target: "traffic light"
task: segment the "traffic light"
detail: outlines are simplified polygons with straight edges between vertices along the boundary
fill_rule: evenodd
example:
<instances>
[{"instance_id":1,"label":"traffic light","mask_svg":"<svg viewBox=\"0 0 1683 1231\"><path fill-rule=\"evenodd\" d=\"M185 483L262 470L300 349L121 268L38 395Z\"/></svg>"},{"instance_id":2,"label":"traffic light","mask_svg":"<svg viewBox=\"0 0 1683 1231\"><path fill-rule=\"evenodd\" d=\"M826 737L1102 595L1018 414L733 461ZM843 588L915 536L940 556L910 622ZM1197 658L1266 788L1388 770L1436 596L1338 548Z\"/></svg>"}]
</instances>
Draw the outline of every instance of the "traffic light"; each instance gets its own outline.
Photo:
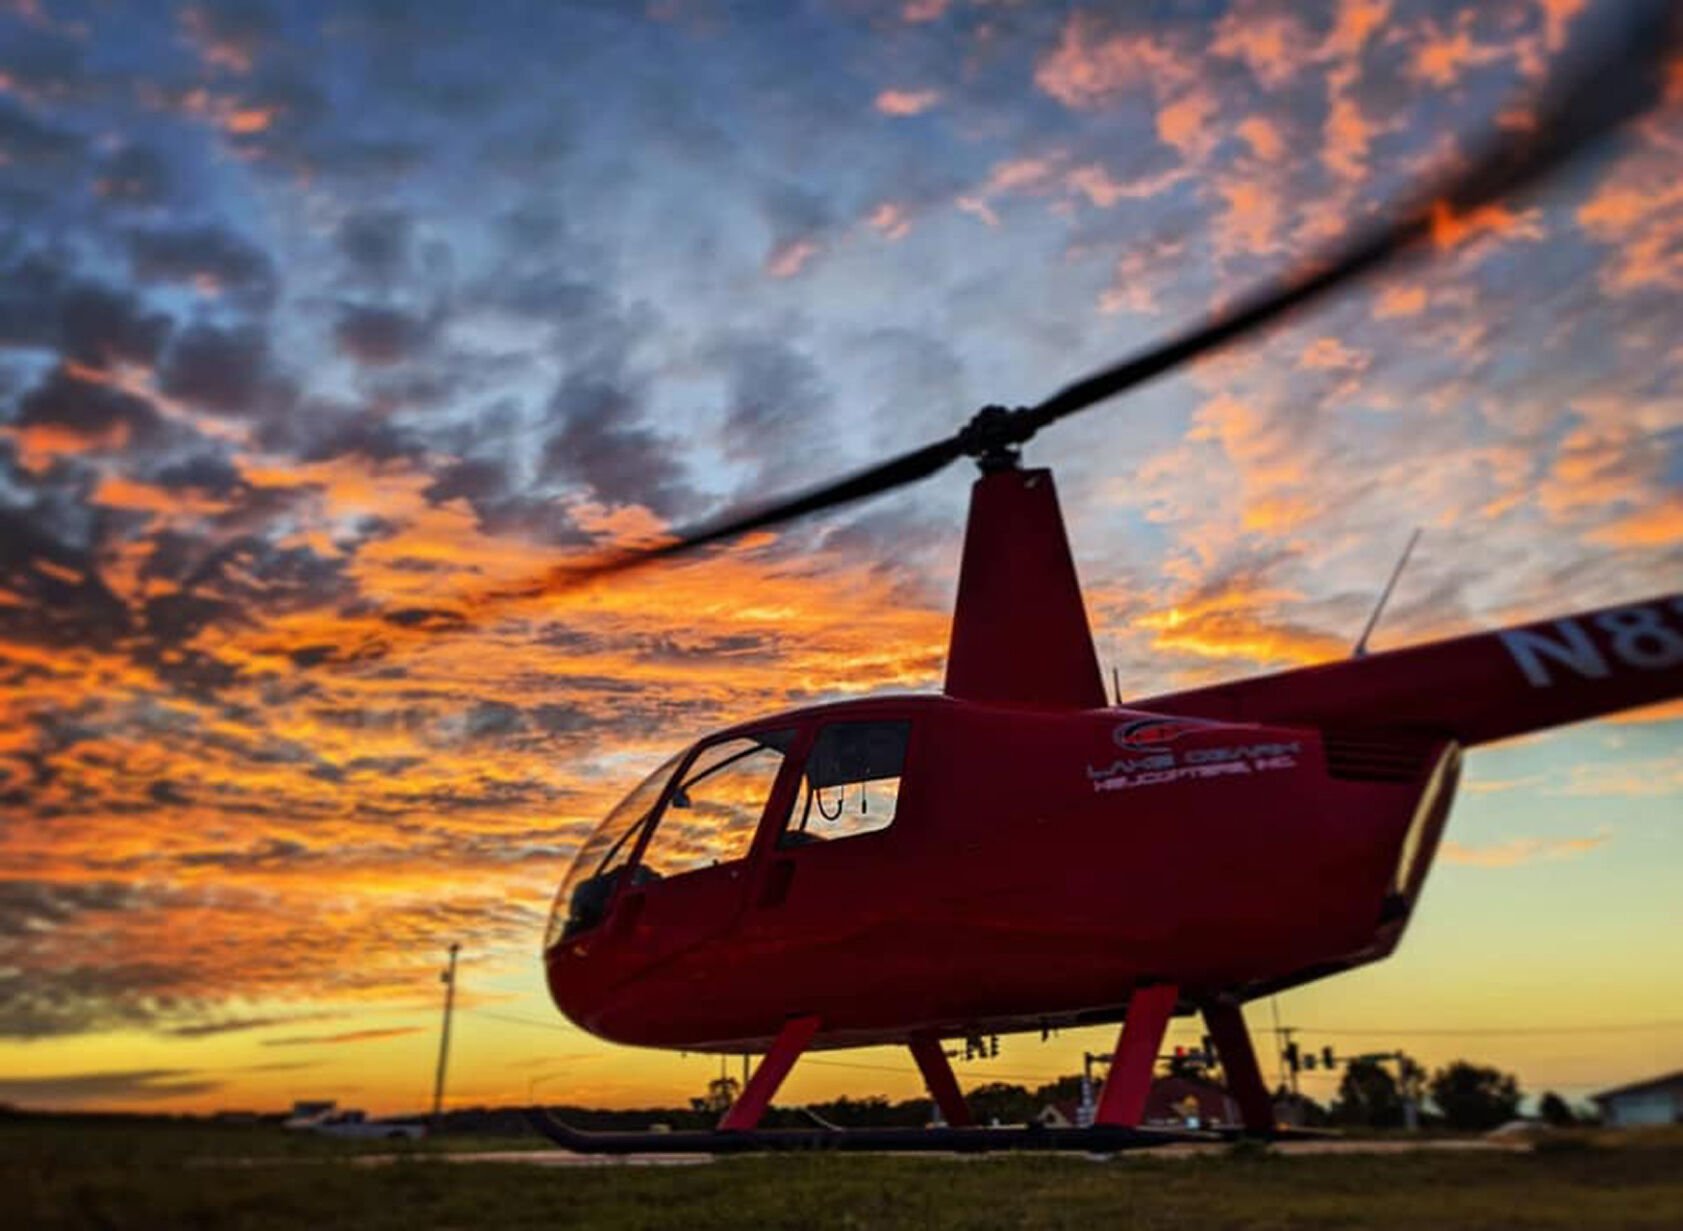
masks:
<instances>
[{"instance_id":1,"label":"traffic light","mask_svg":"<svg viewBox=\"0 0 1683 1231\"><path fill-rule=\"evenodd\" d=\"M1291 1042L1286 1045L1283 1055L1290 1069L1294 1073L1299 1071L1301 1067L1301 1061L1299 1047L1295 1042Z\"/></svg>"},{"instance_id":2,"label":"traffic light","mask_svg":"<svg viewBox=\"0 0 1683 1231\"><path fill-rule=\"evenodd\" d=\"M1336 1063L1334 1050L1331 1045L1323 1047L1321 1055L1323 1064L1326 1069L1330 1070L1336 1067Z\"/></svg>"},{"instance_id":3,"label":"traffic light","mask_svg":"<svg viewBox=\"0 0 1683 1231\"><path fill-rule=\"evenodd\" d=\"M1303 1058L1303 1066L1308 1071L1314 1071L1317 1066L1317 1057L1313 1051L1309 1051Z\"/></svg>"}]
</instances>

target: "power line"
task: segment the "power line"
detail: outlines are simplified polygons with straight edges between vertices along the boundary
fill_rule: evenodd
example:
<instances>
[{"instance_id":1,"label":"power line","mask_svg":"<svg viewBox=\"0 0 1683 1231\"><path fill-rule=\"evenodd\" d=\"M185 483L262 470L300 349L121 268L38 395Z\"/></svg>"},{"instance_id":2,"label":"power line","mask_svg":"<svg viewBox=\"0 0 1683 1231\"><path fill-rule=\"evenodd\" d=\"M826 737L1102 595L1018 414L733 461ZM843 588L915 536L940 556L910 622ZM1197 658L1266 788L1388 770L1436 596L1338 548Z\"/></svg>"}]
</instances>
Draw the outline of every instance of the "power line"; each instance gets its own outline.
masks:
<instances>
[{"instance_id":1,"label":"power line","mask_svg":"<svg viewBox=\"0 0 1683 1231\"><path fill-rule=\"evenodd\" d=\"M1613 1033L1626 1033L1683 1028L1683 1019L1669 1019L1649 1022L1569 1026L1437 1028L1353 1028L1314 1026L1294 1027L1297 1031L1316 1034L1379 1037L1410 1036L1460 1037L1467 1036L1515 1036L1582 1035Z\"/></svg>"},{"instance_id":2,"label":"power line","mask_svg":"<svg viewBox=\"0 0 1683 1231\"><path fill-rule=\"evenodd\" d=\"M800 1063L833 1067L919 1076L918 1070L912 1067L821 1059L814 1057L803 1057ZM954 1067L964 1071L966 1076L984 1076L1021 1081L1035 1081L1051 1083L1071 1074L1031 1074L988 1070L978 1071L972 1067L960 1065Z\"/></svg>"},{"instance_id":3,"label":"power line","mask_svg":"<svg viewBox=\"0 0 1683 1231\"><path fill-rule=\"evenodd\" d=\"M487 1008L475 1006L464 1010L489 1018L504 1022L557 1031L572 1034L586 1033L577 1028L560 1022L544 1021L501 1012Z\"/></svg>"},{"instance_id":4,"label":"power line","mask_svg":"<svg viewBox=\"0 0 1683 1231\"><path fill-rule=\"evenodd\" d=\"M1630 1033L1655 1030L1683 1029L1683 1019L1665 1019L1649 1022L1551 1027L1400 1028L1396 1029L1301 1026L1290 1028L1297 1033L1351 1037L1435 1037L1589 1035L1607 1033ZM460 1009L502 1022L578 1035L587 1033L576 1027L556 1021L545 1021L477 1006ZM825 1059L809 1056L802 1059L803 1064L910 1075L917 1075L917 1069L908 1066ZM970 1075L1014 1080L1050 1082L1068 1074L1056 1073L1031 1074L970 1069Z\"/></svg>"}]
</instances>

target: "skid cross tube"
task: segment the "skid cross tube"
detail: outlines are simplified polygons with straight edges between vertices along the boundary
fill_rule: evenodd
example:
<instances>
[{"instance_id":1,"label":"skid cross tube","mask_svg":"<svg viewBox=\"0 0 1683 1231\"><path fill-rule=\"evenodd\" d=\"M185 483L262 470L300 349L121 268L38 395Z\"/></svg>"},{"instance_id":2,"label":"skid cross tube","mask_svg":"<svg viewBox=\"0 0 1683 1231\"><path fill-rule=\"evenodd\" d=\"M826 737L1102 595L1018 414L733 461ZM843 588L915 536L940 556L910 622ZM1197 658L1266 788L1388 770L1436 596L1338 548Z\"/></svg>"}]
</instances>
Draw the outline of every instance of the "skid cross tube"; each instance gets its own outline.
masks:
<instances>
[{"instance_id":1,"label":"skid cross tube","mask_svg":"<svg viewBox=\"0 0 1683 1231\"><path fill-rule=\"evenodd\" d=\"M762 1059L742 1093L721 1119L717 1129L724 1132L735 1132L755 1129L767 1107L798 1057L807 1047L819 1028L820 1020L816 1015L788 1019L780 1030L769 1051Z\"/></svg>"},{"instance_id":2,"label":"skid cross tube","mask_svg":"<svg viewBox=\"0 0 1683 1231\"><path fill-rule=\"evenodd\" d=\"M579 1130L566 1125L543 1108L527 1111L532 1126L554 1143L573 1153L609 1155L649 1154L654 1155L723 1154L759 1152L832 1151L983 1153L1017 1150L1110 1153L1188 1143L1215 1144L1227 1139L1219 1133L1171 1129L1144 1129L1098 1126L1087 1128L1053 1128L1037 1124L999 1128L917 1128L895 1127L828 1130L796 1129L705 1130L668 1132Z\"/></svg>"}]
</instances>

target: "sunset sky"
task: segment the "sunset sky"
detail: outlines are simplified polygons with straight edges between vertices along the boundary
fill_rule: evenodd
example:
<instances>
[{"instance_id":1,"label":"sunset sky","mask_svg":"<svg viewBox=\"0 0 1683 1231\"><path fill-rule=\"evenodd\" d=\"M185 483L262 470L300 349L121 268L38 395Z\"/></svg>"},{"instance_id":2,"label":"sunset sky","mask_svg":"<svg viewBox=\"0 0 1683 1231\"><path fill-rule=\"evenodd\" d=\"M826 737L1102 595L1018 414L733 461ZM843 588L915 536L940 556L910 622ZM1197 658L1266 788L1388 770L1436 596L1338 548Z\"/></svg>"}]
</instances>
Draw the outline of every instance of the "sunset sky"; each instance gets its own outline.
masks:
<instances>
[{"instance_id":1,"label":"sunset sky","mask_svg":"<svg viewBox=\"0 0 1683 1231\"><path fill-rule=\"evenodd\" d=\"M0 0L0 1102L141 1109L279 1108L309 1096L395 1112L428 1102L447 945L463 945L451 1105L528 1099L645 1106L699 1095L718 1062L606 1046L564 1023L542 991L538 951L550 898L582 836L646 770L713 727L809 700L939 686L969 478L959 467L914 490L602 586L480 610L471 601L587 551L822 479L948 433L985 402L1029 403L1311 255L1495 122L1524 125L1523 96L1617 1L1054 4L985 0L111 4ZM1683 65L1666 106L1544 190L1281 328L1040 437L1028 460L1055 468L1101 659L1131 697L1346 655L1411 527L1425 529L1374 648L1678 590L1683 563ZM1420 913L1395 959L1278 999L1308 1045L1489 1061L1572 1096L1683 1066L1683 706L1477 751ZM796 1067L785 1100L918 1090L908 1056L881 1051L818 1056ZM1093 1031L1005 1040L998 1060L961 1066L963 1081L1051 1079L1110 1037Z\"/></svg>"}]
</instances>

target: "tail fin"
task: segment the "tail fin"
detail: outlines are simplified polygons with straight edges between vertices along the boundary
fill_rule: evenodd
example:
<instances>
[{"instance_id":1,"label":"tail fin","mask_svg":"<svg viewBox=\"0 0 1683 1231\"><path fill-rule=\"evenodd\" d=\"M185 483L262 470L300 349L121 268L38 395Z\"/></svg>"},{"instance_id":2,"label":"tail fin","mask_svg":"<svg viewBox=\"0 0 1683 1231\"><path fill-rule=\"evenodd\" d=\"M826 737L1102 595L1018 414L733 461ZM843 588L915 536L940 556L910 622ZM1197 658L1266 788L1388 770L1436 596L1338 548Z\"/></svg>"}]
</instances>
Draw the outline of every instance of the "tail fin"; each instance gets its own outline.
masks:
<instances>
[{"instance_id":1,"label":"tail fin","mask_svg":"<svg viewBox=\"0 0 1683 1231\"><path fill-rule=\"evenodd\" d=\"M1106 706L1105 690L1050 471L1011 469L986 474L974 483L951 634L945 688L947 695L985 703L1094 710Z\"/></svg>"},{"instance_id":2,"label":"tail fin","mask_svg":"<svg viewBox=\"0 0 1683 1231\"><path fill-rule=\"evenodd\" d=\"M1545 621L1137 701L1144 710L1231 720L1294 723L1325 728L1358 727L1410 728L1436 733L1468 746L1683 697L1683 594L1590 611Z\"/></svg>"}]
</instances>

